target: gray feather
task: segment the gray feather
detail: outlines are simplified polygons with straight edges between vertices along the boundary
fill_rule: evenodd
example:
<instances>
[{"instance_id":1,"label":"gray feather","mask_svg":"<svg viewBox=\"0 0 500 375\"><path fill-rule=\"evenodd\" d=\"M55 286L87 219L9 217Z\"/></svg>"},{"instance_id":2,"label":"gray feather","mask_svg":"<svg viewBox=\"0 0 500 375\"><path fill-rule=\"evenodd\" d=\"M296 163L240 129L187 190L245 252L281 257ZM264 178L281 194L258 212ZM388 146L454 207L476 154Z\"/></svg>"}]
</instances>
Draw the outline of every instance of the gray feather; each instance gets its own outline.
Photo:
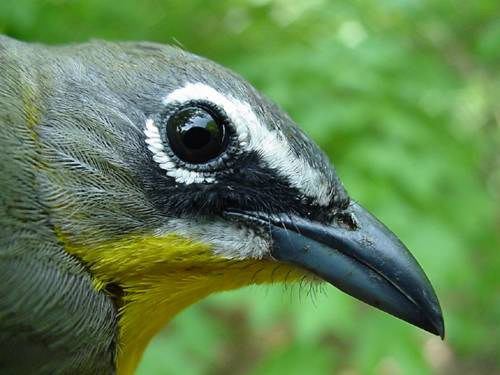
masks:
<instances>
[{"instance_id":1,"label":"gray feather","mask_svg":"<svg viewBox=\"0 0 500 375\"><path fill-rule=\"evenodd\" d=\"M57 240L46 200L45 174L50 172L51 166L43 150L45 146L40 131L47 107L47 93L50 88L44 68L44 57L30 47L6 38L0 38L0 143L2 154L0 163L0 374L110 374L114 372L114 360L116 347L116 311L110 299L103 293L98 293L94 290L90 276L79 262L66 253Z\"/></svg>"}]
</instances>

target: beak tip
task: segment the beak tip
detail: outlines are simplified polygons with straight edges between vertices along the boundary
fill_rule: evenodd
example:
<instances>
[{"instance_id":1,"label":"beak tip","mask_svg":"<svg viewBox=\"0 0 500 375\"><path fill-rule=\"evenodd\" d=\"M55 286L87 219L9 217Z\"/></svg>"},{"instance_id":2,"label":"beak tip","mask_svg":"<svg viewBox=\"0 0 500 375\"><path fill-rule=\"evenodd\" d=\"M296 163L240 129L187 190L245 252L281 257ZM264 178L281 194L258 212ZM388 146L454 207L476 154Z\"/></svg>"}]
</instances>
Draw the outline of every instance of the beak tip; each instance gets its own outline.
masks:
<instances>
[{"instance_id":1,"label":"beak tip","mask_svg":"<svg viewBox=\"0 0 500 375\"><path fill-rule=\"evenodd\" d=\"M427 315L426 322L422 328L427 331L433 334L439 336L443 341L445 337L445 328L443 316L439 305L437 305L437 309L433 309L431 313Z\"/></svg>"},{"instance_id":2,"label":"beak tip","mask_svg":"<svg viewBox=\"0 0 500 375\"><path fill-rule=\"evenodd\" d=\"M433 329L429 331L442 339L440 340L444 340L445 336L445 330L444 325L441 320L441 322L434 322L432 328Z\"/></svg>"},{"instance_id":3,"label":"beak tip","mask_svg":"<svg viewBox=\"0 0 500 375\"><path fill-rule=\"evenodd\" d=\"M435 321L431 322L429 322L429 325L425 327L421 327L423 328L427 331L435 335L440 337L443 341L445 337L445 329L442 320L438 321L440 322Z\"/></svg>"},{"instance_id":4,"label":"beak tip","mask_svg":"<svg viewBox=\"0 0 500 375\"><path fill-rule=\"evenodd\" d=\"M440 340L444 340L445 336L445 329L443 317L440 313L438 320L436 320L432 323L434 323L435 333L437 335L442 339Z\"/></svg>"}]
</instances>

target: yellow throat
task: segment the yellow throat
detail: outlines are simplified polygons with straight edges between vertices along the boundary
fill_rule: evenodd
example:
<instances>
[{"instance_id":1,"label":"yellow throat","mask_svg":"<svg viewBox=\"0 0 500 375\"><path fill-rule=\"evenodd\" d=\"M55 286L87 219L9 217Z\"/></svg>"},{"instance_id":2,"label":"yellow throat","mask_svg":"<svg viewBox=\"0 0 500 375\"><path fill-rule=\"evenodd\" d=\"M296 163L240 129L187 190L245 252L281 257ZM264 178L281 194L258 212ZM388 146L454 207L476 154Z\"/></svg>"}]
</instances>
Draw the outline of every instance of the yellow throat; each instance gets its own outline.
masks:
<instances>
[{"instance_id":1,"label":"yellow throat","mask_svg":"<svg viewBox=\"0 0 500 375\"><path fill-rule=\"evenodd\" d=\"M133 374L149 341L161 328L179 312L190 305L214 292L239 288L247 285L296 280L304 276L304 272L296 268L267 259L239 260L227 259L214 254L210 246L175 235L170 234L161 236L148 235L130 236L117 241L102 243L92 248L74 245L64 239L66 251L79 257L90 269L95 279L96 289L101 290L107 285L114 283L122 287L123 295L119 303L119 344L117 356L117 375L129 375Z\"/></svg>"}]
</instances>

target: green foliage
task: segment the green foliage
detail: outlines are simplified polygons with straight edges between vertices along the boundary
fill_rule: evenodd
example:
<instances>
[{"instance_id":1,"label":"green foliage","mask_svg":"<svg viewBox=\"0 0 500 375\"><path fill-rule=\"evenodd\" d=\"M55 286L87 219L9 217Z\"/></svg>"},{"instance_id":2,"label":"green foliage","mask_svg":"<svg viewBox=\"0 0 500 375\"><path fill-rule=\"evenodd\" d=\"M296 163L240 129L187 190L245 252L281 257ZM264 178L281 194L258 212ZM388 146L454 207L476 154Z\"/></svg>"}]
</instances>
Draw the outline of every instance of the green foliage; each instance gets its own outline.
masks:
<instances>
[{"instance_id":1,"label":"green foliage","mask_svg":"<svg viewBox=\"0 0 500 375\"><path fill-rule=\"evenodd\" d=\"M211 297L180 315L149 347L138 374L359 374L500 373L500 256L500 204L500 3L496 0L480 0L467 2L403 0L335 2L325 0L147 1L57 0L48 1L5 0L0 2L0 32L22 39L54 43L86 40L90 38L143 39L177 44L235 69L290 112L291 116L328 152L351 195L371 209L402 238L425 268L442 301L448 335L444 343L391 317L367 307L326 286L312 292L309 286L252 288Z\"/></svg>"}]
</instances>

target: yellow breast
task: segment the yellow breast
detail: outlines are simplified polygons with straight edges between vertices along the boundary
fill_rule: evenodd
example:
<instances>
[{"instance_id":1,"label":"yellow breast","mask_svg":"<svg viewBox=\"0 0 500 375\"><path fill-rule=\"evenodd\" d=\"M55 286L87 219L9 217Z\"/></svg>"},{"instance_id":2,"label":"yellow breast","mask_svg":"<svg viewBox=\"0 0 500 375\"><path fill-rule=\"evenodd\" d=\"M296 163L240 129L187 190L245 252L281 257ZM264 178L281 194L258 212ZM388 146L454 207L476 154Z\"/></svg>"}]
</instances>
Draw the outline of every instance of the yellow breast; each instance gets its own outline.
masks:
<instances>
[{"instance_id":1,"label":"yellow breast","mask_svg":"<svg viewBox=\"0 0 500 375\"><path fill-rule=\"evenodd\" d=\"M197 242L175 235L170 234L161 236L148 235L130 236L116 241L103 243L91 248L75 245L63 238L66 251L79 257L88 266L94 277L96 289L101 290L111 283L119 285L123 292L119 302L119 344L117 356L117 375L132 375L136 368L144 350L151 339L161 328L179 312L188 306L214 292L239 288L247 285L296 280L304 276L304 271L269 259L257 260L234 260L223 258L214 254L209 245Z\"/></svg>"}]
</instances>

